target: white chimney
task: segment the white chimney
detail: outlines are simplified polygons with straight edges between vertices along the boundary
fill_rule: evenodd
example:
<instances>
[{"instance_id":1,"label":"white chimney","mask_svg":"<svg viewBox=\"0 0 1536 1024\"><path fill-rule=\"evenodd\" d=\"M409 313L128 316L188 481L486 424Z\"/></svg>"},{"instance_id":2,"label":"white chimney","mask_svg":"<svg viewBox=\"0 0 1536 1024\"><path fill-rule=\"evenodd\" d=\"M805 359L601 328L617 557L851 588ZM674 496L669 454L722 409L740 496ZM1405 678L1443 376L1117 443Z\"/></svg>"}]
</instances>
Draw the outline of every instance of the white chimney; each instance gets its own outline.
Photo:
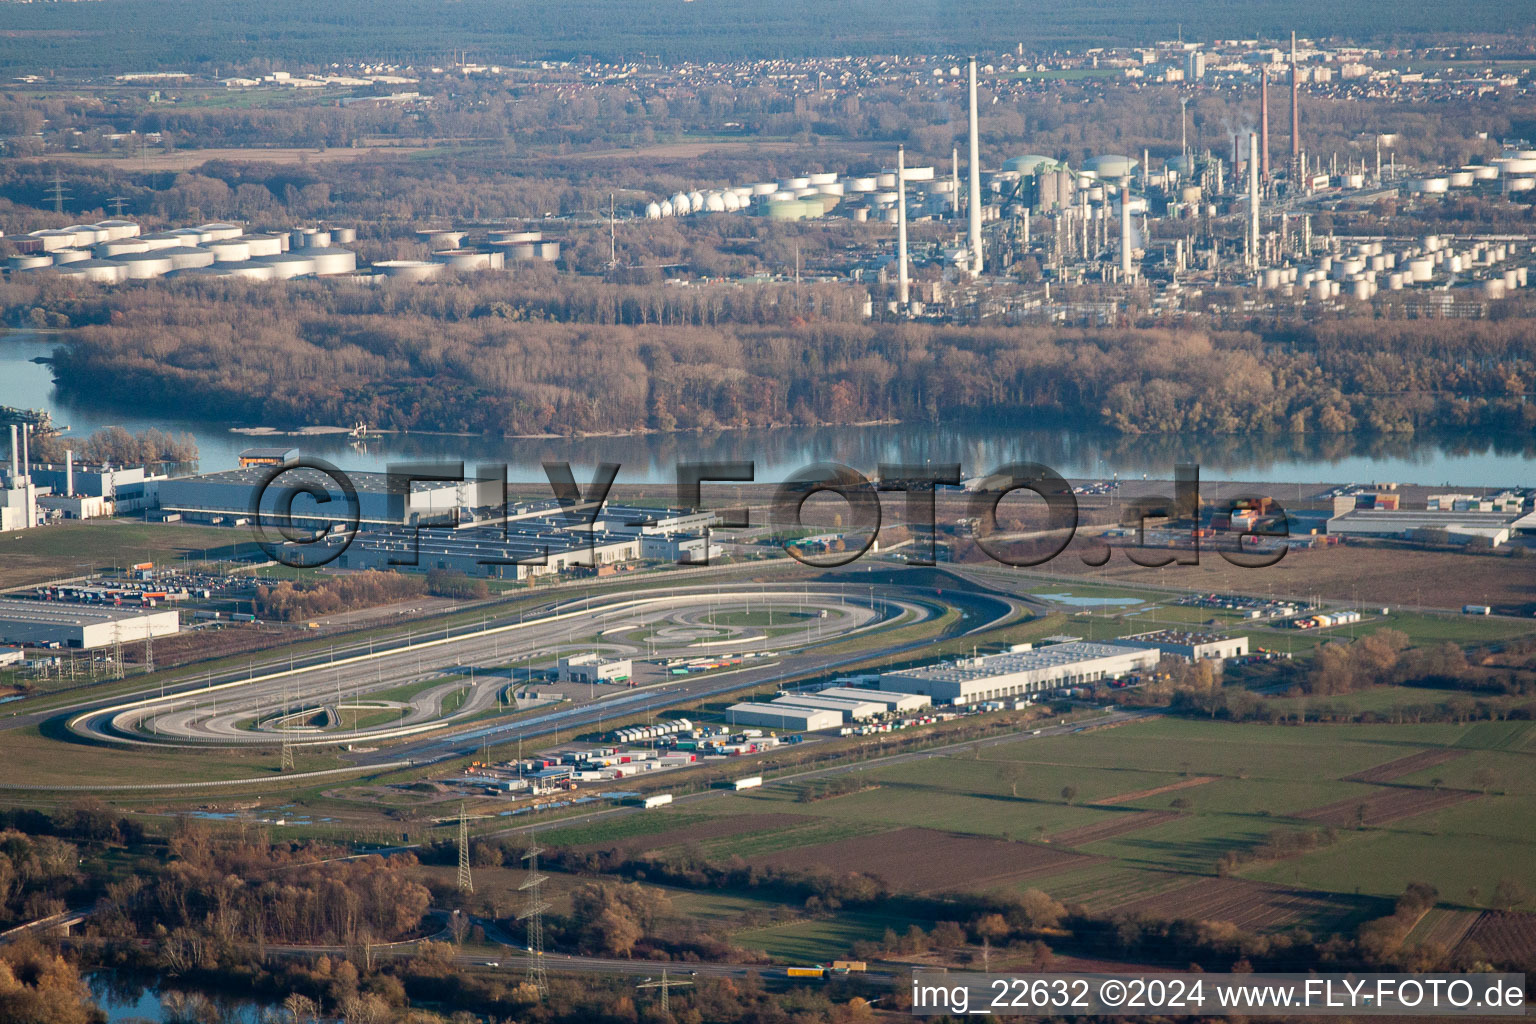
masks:
<instances>
[{"instance_id":1,"label":"white chimney","mask_svg":"<svg viewBox=\"0 0 1536 1024\"><path fill-rule=\"evenodd\" d=\"M977 94L977 70L976 57L969 58L968 68L969 74L968 98L969 106L969 244L971 256L971 275L978 275L984 270L981 233L981 214L982 200L980 190Z\"/></svg>"},{"instance_id":2,"label":"white chimney","mask_svg":"<svg viewBox=\"0 0 1536 1024\"><path fill-rule=\"evenodd\" d=\"M31 424L24 424L22 431L22 479L26 484L30 484L30 472L29 437L31 430Z\"/></svg>"},{"instance_id":3,"label":"white chimney","mask_svg":"<svg viewBox=\"0 0 1536 1024\"><path fill-rule=\"evenodd\" d=\"M1250 267L1257 269L1260 263L1260 189L1259 142L1257 133L1250 133L1249 175L1250 211L1250 244L1249 261Z\"/></svg>"},{"instance_id":4,"label":"white chimney","mask_svg":"<svg viewBox=\"0 0 1536 1024\"><path fill-rule=\"evenodd\" d=\"M14 423L10 427L10 472L7 486L13 487L17 485L19 474L19 452L18 427Z\"/></svg>"},{"instance_id":5,"label":"white chimney","mask_svg":"<svg viewBox=\"0 0 1536 1024\"><path fill-rule=\"evenodd\" d=\"M907 221L904 155L904 147L899 147L897 166L898 208L897 212L898 234L898 308L901 316L907 315L910 305L909 292Z\"/></svg>"},{"instance_id":6,"label":"white chimney","mask_svg":"<svg viewBox=\"0 0 1536 1024\"><path fill-rule=\"evenodd\" d=\"M1121 178L1120 200L1121 204L1120 232L1121 236L1120 267L1123 281L1129 285L1132 277L1131 254L1131 243L1132 237L1130 207L1130 178L1128 175Z\"/></svg>"},{"instance_id":7,"label":"white chimney","mask_svg":"<svg viewBox=\"0 0 1536 1024\"><path fill-rule=\"evenodd\" d=\"M951 205L952 212L958 215L960 207L960 196L958 166L958 146L952 148L952 182Z\"/></svg>"},{"instance_id":8,"label":"white chimney","mask_svg":"<svg viewBox=\"0 0 1536 1024\"><path fill-rule=\"evenodd\" d=\"M73 472L74 466L72 449L66 449L66 460L65 467L66 471L65 492L65 497L72 497L75 493L73 479Z\"/></svg>"}]
</instances>

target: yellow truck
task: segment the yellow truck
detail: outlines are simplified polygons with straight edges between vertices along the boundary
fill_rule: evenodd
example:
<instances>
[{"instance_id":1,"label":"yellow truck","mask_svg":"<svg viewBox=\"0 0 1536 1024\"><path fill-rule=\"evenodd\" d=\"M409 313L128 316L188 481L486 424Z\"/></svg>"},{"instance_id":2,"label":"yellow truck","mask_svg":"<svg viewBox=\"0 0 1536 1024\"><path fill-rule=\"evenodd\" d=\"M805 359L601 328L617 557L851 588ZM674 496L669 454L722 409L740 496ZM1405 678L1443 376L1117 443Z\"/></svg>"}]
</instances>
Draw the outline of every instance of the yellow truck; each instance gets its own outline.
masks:
<instances>
[{"instance_id":1,"label":"yellow truck","mask_svg":"<svg viewBox=\"0 0 1536 1024\"><path fill-rule=\"evenodd\" d=\"M865 961L838 960L834 960L832 964L832 972L839 974L846 974L852 972L864 972L868 969Z\"/></svg>"},{"instance_id":2,"label":"yellow truck","mask_svg":"<svg viewBox=\"0 0 1536 1024\"><path fill-rule=\"evenodd\" d=\"M786 976L793 978L813 978L818 979L823 978L826 972L824 967L820 965L815 966L799 967L788 967L786 971Z\"/></svg>"}]
</instances>

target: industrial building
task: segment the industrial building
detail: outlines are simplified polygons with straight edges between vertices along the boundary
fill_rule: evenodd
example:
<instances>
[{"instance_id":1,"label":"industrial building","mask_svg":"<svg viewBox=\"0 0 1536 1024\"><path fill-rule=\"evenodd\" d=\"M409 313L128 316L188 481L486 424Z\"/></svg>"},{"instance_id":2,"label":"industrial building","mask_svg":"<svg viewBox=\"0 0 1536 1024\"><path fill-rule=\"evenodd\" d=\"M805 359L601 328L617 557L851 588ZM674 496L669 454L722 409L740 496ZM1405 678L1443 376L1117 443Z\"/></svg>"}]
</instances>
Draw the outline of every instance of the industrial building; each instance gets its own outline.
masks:
<instances>
[{"instance_id":1,"label":"industrial building","mask_svg":"<svg viewBox=\"0 0 1536 1024\"><path fill-rule=\"evenodd\" d=\"M925 695L870 689L859 687L840 687L834 686L817 691L816 696L874 702L883 705L887 713L901 713L915 711L931 705L931 699Z\"/></svg>"},{"instance_id":2,"label":"industrial building","mask_svg":"<svg viewBox=\"0 0 1536 1024\"><path fill-rule=\"evenodd\" d=\"M500 526L453 530L377 530L362 534L336 561L339 568L443 570L474 576L519 580L580 568L599 570L639 560L641 541L635 534L583 533L533 525L509 524L505 530Z\"/></svg>"},{"instance_id":3,"label":"industrial building","mask_svg":"<svg viewBox=\"0 0 1536 1024\"><path fill-rule=\"evenodd\" d=\"M67 519L83 519L142 511L157 500L159 483L168 478L162 474L152 474L144 466L116 466L75 463L73 450L68 450L64 464L38 463L29 466L28 474L39 490L38 507L60 514Z\"/></svg>"},{"instance_id":4,"label":"industrial building","mask_svg":"<svg viewBox=\"0 0 1536 1024\"><path fill-rule=\"evenodd\" d=\"M1351 509L1335 515L1327 521L1326 528L1330 535L1397 538L1434 543L1467 544L1477 543L1497 548L1516 534L1536 533L1536 514L1501 511L1464 511Z\"/></svg>"},{"instance_id":5,"label":"industrial building","mask_svg":"<svg viewBox=\"0 0 1536 1024\"><path fill-rule=\"evenodd\" d=\"M887 710L883 703L868 700L830 697L819 694L803 694L794 693L774 698L771 703L776 706L834 711L842 715L844 721L864 721L884 715Z\"/></svg>"},{"instance_id":6,"label":"industrial building","mask_svg":"<svg viewBox=\"0 0 1536 1024\"><path fill-rule=\"evenodd\" d=\"M55 646L89 650L119 643L142 642L148 638L171 635L179 632L179 616L175 610L135 610L26 600L0 599L0 642L38 646Z\"/></svg>"},{"instance_id":7,"label":"industrial building","mask_svg":"<svg viewBox=\"0 0 1536 1024\"><path fill-rule=\"evenodd\" d=\"M774 703L738 703L726 708L726 720L733 726L754 726L796 732L816 731L835 728L843 724L845 716L840 710L782 705Z\"/></svg>"},{"instance_id":8,"label":"industrial building","mask_svg":"<svg viewBox=\"0 0 1536 1024\"><path fill-rule=\"evenodd\" d=\"M357 493L361 526L396 525L432 521L456 521L462 510L491 505L501 500L501 488L472 479L458 482L412 481L404 507L394 507L400 501L389 493L387 474L359 472L347 474ZM219 523L231 517L249 517L262 485L272 476L272 466L249 466L239 469L166 480L159 485L159 505L162 512L178 513L187 521ZM263 508L270 514L281 491L313 485L329 495L331 502L321 505L300 490L293 505L294 524L303 527L322 527L347 518L351 512L337 482L317 469L297 468L283 473L264 496Z\"/></svg>"},{"instance_id":9,"label":"industrial building","mask_svg":"<svg viewBox=\"0 0 1536 1024\"><path fill-rule=\"evenodd\" d=\"M632 678L633 668L632 659L605 659L599 654L588 652L559 659L557 669L557 681L588 684L607 683L626 683Z\"/></svg>"},{"instance_id":10,"label":"industrial building","mask_svg":"<svg viewBox=\"0 0 1536 1024\"><path fill-rule=\"evenodd\" d=\"M1032 650L969 658L931 666L881 673L879 683L881 690L927 694L935 704L967 704L1009 697L1026 696L1152 670L1162 655L1157 650L1088 642L1072 642L1052 645Z\"/></svg>"},{"instance_id":11,"label":"industrial building","mask_svg":"<svg viewBox=\"0 0 1536 1024\"><path fill-rule=\"evenodd\" d=\"M39 524L39 497L47 493L46 489L40 489L30 475L23 472L23 468L29 466L27 454L31 424L23 424L20 430L13 423L10 427L9 465L4 487L0 489L0 533L33 528Z\"/></svg>"},{"instance_id":12,"label":"industrial building","mask_svg":"<svg viewBox=\"0 0 1536 1024\"><path fill-rule=\"evenodd\" d=\"M1157 650L1166 655L1181 657L1192 662L1207 660L1222 661L1226 659L1246 656L1249 652L1249 641L1247 637L1227 637L1214 634L1179 630L1162 630L1120 637L1115 640L1116 645Z\"/></svg>"}]
</instances>

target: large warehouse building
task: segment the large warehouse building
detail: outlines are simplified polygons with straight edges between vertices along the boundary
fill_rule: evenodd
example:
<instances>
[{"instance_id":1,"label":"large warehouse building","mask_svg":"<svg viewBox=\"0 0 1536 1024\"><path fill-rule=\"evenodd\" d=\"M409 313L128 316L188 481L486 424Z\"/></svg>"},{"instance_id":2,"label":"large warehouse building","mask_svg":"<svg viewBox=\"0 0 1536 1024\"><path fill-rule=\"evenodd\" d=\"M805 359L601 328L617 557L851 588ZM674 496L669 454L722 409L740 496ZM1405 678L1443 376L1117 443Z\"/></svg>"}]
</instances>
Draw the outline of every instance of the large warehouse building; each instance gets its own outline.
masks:
<instances>
[{"instance_id":1,"label":"large warehouse building","mask_svg":"<svg viewBox=\"0 0 1536 1024\"><path fill-rule=\"evenodd\" d=\"M887 713L901 713L917 711L932 704L931 699L925 695L870 689L859 687L846 687L834 686L817 691L815 695L820 697L848 699L873 702L883 705Z\"/></svg>"},{"instance_id":2,"label":"large warehouse building","mask_svg":"<svg viewBox=\"0 0 1536 1024\"><path fill-rule=\"evenodd\" d=\"M770 703L738 703L726 709L727 722L734 726L751 726L796 732L815 731L839 727L843 724L844 716L841 711L819 708L795 707Z\"/></svg>"},{"instance_id":3,"label":"large warehouse building","mask_svg":"<svg viewBox=\"0 0 1536 1024\"><path fill-rule=\"evenodd\" d=\"M109 608L75 604L7 599L0 599L0 642L43 646L52 645L81 649L92 649L123 643L141 642L148 638L179 633L179 616L175 610L146 610Z\"/></svg>"},{"instance_id":4,"label":"large warehouse building","mask_svg":"<svg viewBox=\"0 0 1536 1024\"><path fill-rule=\"evenodd\" d=\"M1211 660L1218 661L1245 656L1249 653L1249 641L1246 636L1230 637L1207 633L1177 630L1162 630L1116 638L1116 644L1124 646L1153 649L1191 661Z\"/></svg>"},{"instance_id":5,"label":"large warehouse building","mask_svg":"<svg viewBox=\"0 0 1536 1024\"><path fill-rule=\"evenodd\" d=\"M882 690L929 695L936 704L961 704L1041 693L1063 687L1086 684L1153 669L1161 656L1160 651L1089 642L1070 642L1025 651L970 658L926 667L881 673L879 684Z\"/></svg>"},{"instance_id":6,"label":"large warehouse building","mask_svg":"<svg viewBox=\"0 0 1536 1024\"><path fill-rule=\"evenodd\" d=\"M829 697L822 694L791 694L775 698L772 702L775 706L782 706L836 711L843 716L843 721L865 721L883 715L886 711L884 704L866 700Z\"/></svg>"}]
</instances>

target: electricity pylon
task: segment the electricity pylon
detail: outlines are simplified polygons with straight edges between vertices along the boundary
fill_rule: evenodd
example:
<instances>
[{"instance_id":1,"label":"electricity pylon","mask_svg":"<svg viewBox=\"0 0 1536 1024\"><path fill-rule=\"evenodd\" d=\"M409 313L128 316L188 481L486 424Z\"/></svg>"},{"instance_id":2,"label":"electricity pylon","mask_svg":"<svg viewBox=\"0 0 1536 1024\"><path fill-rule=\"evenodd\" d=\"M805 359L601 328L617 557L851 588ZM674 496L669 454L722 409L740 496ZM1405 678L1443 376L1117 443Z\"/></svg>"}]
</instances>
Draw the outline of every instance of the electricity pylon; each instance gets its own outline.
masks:
<instances>
[{"instance_id":1,"label":"electricity pylon","mask_svg":"<svg viewBox=\"0 0 1536 1024\"><path fill-rule=\"evenodd\" d=\"M528 969L528 978L543 998L548 996L548 985L544 959L542 916L548 905L542 898L542 883L548 879L538 872L538 855L543 851L538 845L534 835L530 832L530 847L522 857L528 864L528 876L518 888L528 894L524 908L517 918L526 921L529 964Z\"/></svg>"},{"instance_id":2,"label":"electricity pylon","mask_svg":"<svg viewBox=\"0 0 1536 1024\"><path fill-rule=\"evenodd\" d=\"M474 891L470 862L468 822L464 804L461 802L459 811L457 888L462 892L470 893Z\"/></svg>"},{"instance_id":3,"label":"electricity pylon","mask_svg":"<svg viewBox=\"0 0 1536 1024\"><path fill-rule=\"evenodd\" d=\"M660 992L660 1009L663 1015L670 1015L669 1000L669 989L673 987L681 987L693 985L692 981L680 981L670 980L666 968L662 968L660 981L646 981L637 985L637 989L659 988Z\"/></svg>"}]
</instances>

